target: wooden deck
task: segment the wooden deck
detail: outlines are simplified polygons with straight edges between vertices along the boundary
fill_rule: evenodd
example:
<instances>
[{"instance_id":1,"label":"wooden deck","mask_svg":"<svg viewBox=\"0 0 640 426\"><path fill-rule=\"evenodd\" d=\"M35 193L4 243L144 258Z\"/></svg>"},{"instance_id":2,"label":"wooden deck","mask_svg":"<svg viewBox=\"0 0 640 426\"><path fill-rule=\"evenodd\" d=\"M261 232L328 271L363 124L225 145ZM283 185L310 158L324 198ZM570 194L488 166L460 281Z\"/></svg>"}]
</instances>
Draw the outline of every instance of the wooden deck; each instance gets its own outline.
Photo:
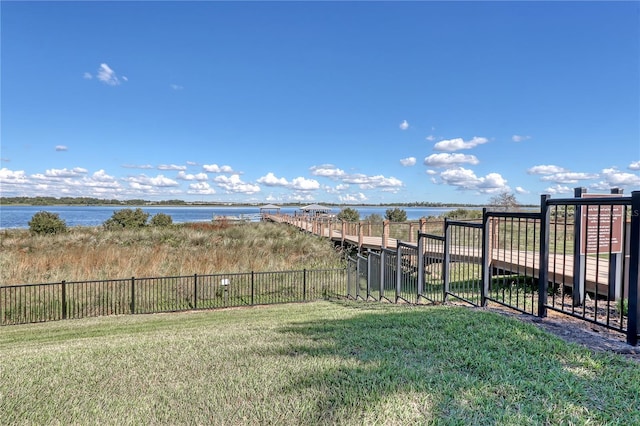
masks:
<instances>
[{"instance_id":1,"label":"wooden deck","mask_svg":"<svg viewBox=\"0 0 640 426\"><path fill-rule=\"evenodd\" d=\"M538 252L497 249L493 249L491 254L490 267L506 273L526 275L538 278L540 273L538 260L539 256ZM324 226L314 232L313 223L302 221L291 223L289 218L269 214L265 219L279 223L288 223L308 232L357 247L379 251L383 248L383 238L374 236L343 235L340 231ZM605 296L609 293L609 263L608 259L590 256L585 259L585 288L587 292ZM574 263L574 255L550 254L548 260L548 278L550 282L569 288L573 287ZM477 249L468 247L456 246L448 253L452 262L465 262L481 264L482 260L482 253ZM431 249L424 254L432 261L442 261L445 253ZM385 248L396 250L399 240L392 238L387 238ZM403 243L417 248L417 244L404 242Z\"/></svg>"}]
</instances>

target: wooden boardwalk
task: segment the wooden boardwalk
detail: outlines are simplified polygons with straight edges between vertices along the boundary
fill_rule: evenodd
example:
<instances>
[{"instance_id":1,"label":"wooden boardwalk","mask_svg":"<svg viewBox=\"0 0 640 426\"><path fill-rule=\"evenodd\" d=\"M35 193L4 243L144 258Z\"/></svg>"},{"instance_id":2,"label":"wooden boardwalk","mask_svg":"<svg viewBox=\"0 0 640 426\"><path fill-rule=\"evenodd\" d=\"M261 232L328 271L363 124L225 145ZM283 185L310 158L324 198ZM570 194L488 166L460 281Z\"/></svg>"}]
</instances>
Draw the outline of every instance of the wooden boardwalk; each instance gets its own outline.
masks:
<instances>
[{"instance_id":1,"label":"wooden boardwalk","mask_svg":"<svg viewBox=\"0 0 640 426\"><path fill-rule=\"evenodd\" d=\"M383 246L383 238L379 236L342 235L342 232L327 226L315 225L315 230L313 222L299 219L295 220L288 216L272 215L266 215L265 219L273 222L290 224L308 232L345 244L365 249L380 251ZM492 249L491 254L490 267L505 273L518 274L539 278L539 253L533 251ZM607 296L609 289L609 263L608 259L590 256L586 258L584 271L585 277L585 288L587 292ZM548 277L549 281L560 286L573 287L574 265L574 255L550 254L548 260ZM449 254L451 261L481 264L482 260L482 253L477 248L457 246L451 249ZM425 255L432 261L440 261L444 260L443 245L438 249L429 248ZM398 246L398 240L393 238L386 238L385 248L395 250ZM417 243L401 242L405 245L417 248Z\"/></svg>"}]
</instances>

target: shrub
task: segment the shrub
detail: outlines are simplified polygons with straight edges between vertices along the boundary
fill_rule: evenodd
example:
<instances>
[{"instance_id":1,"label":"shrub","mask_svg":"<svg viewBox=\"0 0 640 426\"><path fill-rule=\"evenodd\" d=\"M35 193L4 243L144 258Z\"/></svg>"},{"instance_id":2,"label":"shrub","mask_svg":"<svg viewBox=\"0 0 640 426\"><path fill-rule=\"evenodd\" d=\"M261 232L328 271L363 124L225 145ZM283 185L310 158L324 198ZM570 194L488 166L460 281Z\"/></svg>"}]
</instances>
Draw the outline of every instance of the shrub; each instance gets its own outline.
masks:
<instances>
[{"instance_id":1,"label":"shrub","mask_svg":"<svg viewBox=\"0 0 640 426\"><path fill-rule=\"evenodd\" d=\"M387 209L385 214L385 218L390 221L393 222L403 222L407 221L407 215L405 210L399 208L395 208L393 209Z\"/></svg>"},{"instance_id":2,"label":"shrub","mask_svg":"<svg viewBox=\"0 0 640 426\"><path fill-rule=\"evenodd\" d=\"M365 218L365 222L366 221L373 223L379 223L383 222L383 217L378 214L374 213L371 214Z\"/></svg>"},{"instance_id":3,"label":"shrub","mask_svg":"<svg viewBox=\"0 0 640 426\"><path fill-rule=\"evenodd\" d=\"M158 213L151 218L150 223L151 226L163 227L170 226L173 224L172 217L169 215L162 213Z\"/></svg>"},{"instance_id":4,"label":"shrub","mask_svg":"<svg viewBox=\"0 0 640 426\"><path fill-rule=\"evenodd\" d=\"M458 220L463 219L478 219L482 218L482 210L475 210L469 209L459 208L445 213L441 216L448 219Z\"/></svg>"},{"instance_id":5,"label":"shrub","mask_svg":"<svg viewBox=\"0 0 640 426\"><path fill-rule=\"evenodd\" d=\"M127 208L115 211L111 217L102 224L107 230L115 230L127 228L140 228L146 226L149 213L144 212L141 208L136 208L135 210Z\"/></svg>"},{"instance_id":6,"label":"shrub","mask_svg":"<svg viewBox=\"0 0 640 426\"><path fill-rule=\"evenodd\" d=\"M351 208L347 207L342 209L341 210L337 215L337 219L347 222L356 222L360 220L360 215L358 211L358 210Z\"/></svg>"},{"instance_id":7,"label":"shrub","mask_svg":"<svg viewBox=\"0 0 640 426\"><path fill-rule=\"evenodd\" d=\"M28 224L31 233L39 235L46 234L56 234L66 232L67 228L65 221L60 218L58 214L45 211L41 211L33 215Z\"/></svg>"}]
</instances>

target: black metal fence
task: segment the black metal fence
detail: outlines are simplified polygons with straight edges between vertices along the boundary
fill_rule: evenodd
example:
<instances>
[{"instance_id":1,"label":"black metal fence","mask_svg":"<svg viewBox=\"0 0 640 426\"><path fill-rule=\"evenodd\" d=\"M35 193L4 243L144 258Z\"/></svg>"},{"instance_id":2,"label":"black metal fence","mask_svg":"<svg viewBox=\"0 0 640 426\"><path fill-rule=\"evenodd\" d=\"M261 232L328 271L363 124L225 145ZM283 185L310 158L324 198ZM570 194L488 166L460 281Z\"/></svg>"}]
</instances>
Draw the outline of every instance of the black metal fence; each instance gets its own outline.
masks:
<instances>
[{"instance_id":1,"label":"black metal fence","mask_svg":"<svg viewBox=\"0 0 640 426\"><path fill-rule=\"evenodd\" d=\"M68 282L64 281L56 283L0 286L0 324L5 325L112 315L154 313L299 302L346 296L347 269L305 270L296 271L262 272L162 277Z\"/></svg>"},{"instance_id":2,"label":"black metal fence","mask_svg":"<svg viewBox=\"0 0 640 426\"><path fill-rule=\"evenodd\" d=\"M368 270L367 283L361 284L357 295L348 290L349 297L407 303L443 303L453 298L477 306L484 306L491 302L525 313L544 317L551 310L624 333L629 344L637 345L640 333L640 191L633 192L630 198L617 193L588 197L584 189L576 188L575 198L553 200L543 195L539 212L513 212L484 210L482 222L444 221L442 235L418 232L418 245L399 242L395 249L384 248L379 252L368 252L366 269L359 255L358 270Z\"/></svg>"}]
</instances>

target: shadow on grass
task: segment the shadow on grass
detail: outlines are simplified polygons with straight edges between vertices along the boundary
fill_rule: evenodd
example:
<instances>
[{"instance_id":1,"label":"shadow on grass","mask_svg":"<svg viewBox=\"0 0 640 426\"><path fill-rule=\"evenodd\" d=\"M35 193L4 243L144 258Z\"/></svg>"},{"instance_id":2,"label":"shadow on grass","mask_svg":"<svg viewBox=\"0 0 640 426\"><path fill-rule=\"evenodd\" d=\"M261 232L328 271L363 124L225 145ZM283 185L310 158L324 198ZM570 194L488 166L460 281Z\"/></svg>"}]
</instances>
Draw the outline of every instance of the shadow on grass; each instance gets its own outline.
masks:
<instances>
[{"instance_id":1,"label":"shadow on grass","mask_svg":"<svg viewBox=\"0 0 640 426\"><path fill-rule=\"evenodd\" d=\"M477 424L640 424L640 367L616 356L591 353L581 347L570 345L532 326L485 311L456 307L402 307L373 303L335 302L357 311L351 319L302 322L281 329L281 333L302 335L309 344L288 346L279 355L288 357L293 364L298 357L316 357L318 369L298 378L283 393L311 392L318 395L310 418L300 419L306 422L337 424L359 419L362 423Z\"/></svg>"}]
</instances>

